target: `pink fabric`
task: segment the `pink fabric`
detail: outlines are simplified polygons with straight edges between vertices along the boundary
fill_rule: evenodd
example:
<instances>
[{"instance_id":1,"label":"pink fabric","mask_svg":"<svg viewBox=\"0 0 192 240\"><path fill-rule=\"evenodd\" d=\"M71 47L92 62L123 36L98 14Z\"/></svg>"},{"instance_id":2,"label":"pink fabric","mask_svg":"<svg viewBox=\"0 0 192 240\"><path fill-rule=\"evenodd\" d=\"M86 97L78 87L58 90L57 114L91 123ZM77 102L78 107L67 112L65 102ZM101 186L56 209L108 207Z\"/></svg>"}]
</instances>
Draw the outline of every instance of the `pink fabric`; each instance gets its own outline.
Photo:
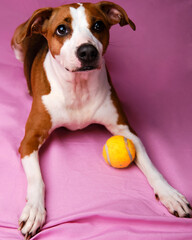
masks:
<instances>
[{"instance_id":1,"label":"pink fabric","mask_svg":"<svg viewBox=\"0 0 192 240\"><path fill-rule=\"evenodd\" d=\"M185 195L192 204L192 176L191 172L192 164L191 158L192 150L192 50L192 1L142 0L113 0L124 8L137 27L136 33L127 26L123 28L115 25L111 30L111 38L106 60L115 86L131 123L143 141L153 162L171 184ZM40 153L42 172L46 187L47 220L41 232L32 239L47 240L63 239L70 240L122 240L126 239L135 240L141 239L146 240L192 240L192 219L180 219L170 215L167 211L155 198L152 190L143 175L134 164L129 169L117 170L107 166L102 158L102 146L110 135L102 126L93 125L81 131L71 132L63 128L56 130L41 149ZM21 63L16 60L10 47L10 41L15 28L29 17L35 9L46 6L56 6L72 1L48 0L3 0L0 4L0 20L1 38L0 51L1 55L0 62L0 189L0 240L24 239L17 229L19 216L25 203L26 187L26 179L22 168L17 150L24 133L24 128L32 100L28 93Z\"/></svg>"}]
</instances>

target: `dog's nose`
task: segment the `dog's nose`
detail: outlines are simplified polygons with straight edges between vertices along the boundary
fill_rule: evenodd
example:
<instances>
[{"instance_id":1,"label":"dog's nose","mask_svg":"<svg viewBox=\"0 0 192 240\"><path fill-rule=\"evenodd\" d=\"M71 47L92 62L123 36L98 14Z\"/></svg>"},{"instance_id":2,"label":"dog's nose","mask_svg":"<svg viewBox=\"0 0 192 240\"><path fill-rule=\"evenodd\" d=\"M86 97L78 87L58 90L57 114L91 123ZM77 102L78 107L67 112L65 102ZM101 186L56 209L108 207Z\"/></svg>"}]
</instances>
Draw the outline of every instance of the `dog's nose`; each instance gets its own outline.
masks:
<instances>
[{"instance_id":1,"label":"dog's nose","mask_svg":"<svg viewBox=\"0 0 192 240\"><path fill-rule=\"evenodd\" d=\"M93 45L89 44L84 44L80 46L77 50L77 56L79 60L83 63L90 63L96 61L98 57L98 52L97 50Z\"/></svg>"}]
</instances>

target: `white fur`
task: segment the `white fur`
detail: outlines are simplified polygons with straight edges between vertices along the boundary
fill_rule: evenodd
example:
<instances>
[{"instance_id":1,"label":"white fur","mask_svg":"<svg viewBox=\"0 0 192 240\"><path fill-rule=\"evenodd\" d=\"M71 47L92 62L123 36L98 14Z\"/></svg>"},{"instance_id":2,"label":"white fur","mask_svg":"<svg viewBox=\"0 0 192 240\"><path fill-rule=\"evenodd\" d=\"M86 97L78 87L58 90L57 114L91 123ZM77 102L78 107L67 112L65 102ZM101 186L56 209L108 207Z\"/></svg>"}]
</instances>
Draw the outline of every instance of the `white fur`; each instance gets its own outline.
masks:
<instances>
[{"instance_id":1,"label":"white fur","mask_svg":"<svg viewBox=\"0 0 192 240\"><path fill-rule=\"evenodd\" d=\"M100 66L102 63L102 56L103 48L101 43L94 36L89 29L89 28L85 13L85 9L82 4L76 9L71 7L70 6L70 11L72 18L72 27L73 31L72 36L70 39L66 40L62 48L61 47L60 55L56 56L57 61L65 68L71 71L74 71L82 66L76 55L77 48L81 45L85 43L89 43L96 47L99 53L100 57Z\"/></svg>"},{"instance_id":2,"label":"white fur","mask_svg":"<svg viewBox=\"0 0 192 240\"><path fill-rule=\"evenodd\" d=\"M34 151L34 152L27 156L26 156L22 159L22 163L27 179L28 184L27 191L27 195L26 200L27 202L22 212L21 216L19 220L20 223L25 222L27 223L24 226L21 231L24 235L30 232L34 234L38 227L42 226L45 220L46 213L45 211L44 202L45 190L44 185L41 174L38 157L38 151Z\"/></svg>"}]
</instances>

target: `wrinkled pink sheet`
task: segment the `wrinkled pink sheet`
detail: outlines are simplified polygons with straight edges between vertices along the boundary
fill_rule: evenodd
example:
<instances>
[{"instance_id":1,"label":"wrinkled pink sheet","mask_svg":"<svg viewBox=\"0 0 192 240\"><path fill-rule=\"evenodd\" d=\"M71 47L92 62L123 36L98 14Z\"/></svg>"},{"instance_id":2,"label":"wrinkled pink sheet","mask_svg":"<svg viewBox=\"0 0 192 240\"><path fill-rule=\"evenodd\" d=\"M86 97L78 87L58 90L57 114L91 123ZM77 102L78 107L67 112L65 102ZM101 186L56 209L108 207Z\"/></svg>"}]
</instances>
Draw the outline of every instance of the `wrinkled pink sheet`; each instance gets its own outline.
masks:
<instances>
[{"instance_id":1,"label":"wrinkled pink sheet","mask_svg":"<svg viewBox=\"0 0 192 240\"><path fill-rule=\"evenodd\" d=\"M137 31L133 32L128 26L121 28L117 26L112 27L110 45L105 57L115 86L131 123L143 141L153 162L171 184L185 195L188 200L192 203L192 83L192 0L176 0L172 1L164 0L121 0L116 2L125 8L129 16L137 24ZM143 175L134 164L129 169L117 170L107 166L102 158L102 146L110 135L102 126L93 125L81 131L71 132L63 128L56 130L50 137L40 152L42 172L46 187L47 220L41 232L32 239L47 240L63 239L70 240L123 240L127 239L134 240L192 240L192 219L180 219L170 215L167 211L155 198L152 190ZM32 99L28 94L21 64L15 60L13 53L10 47L10 41L15 28L29 17L35 9L46 6L55 6L71 2L58 0L0 0L0 27L1 31L0 44L0 166L0 240L24 239L17 229L19 216L25 204L26 186L26 179L22 168L17 150L24 133L24 127L29 112Z\"/></svg>"}]
</instances>

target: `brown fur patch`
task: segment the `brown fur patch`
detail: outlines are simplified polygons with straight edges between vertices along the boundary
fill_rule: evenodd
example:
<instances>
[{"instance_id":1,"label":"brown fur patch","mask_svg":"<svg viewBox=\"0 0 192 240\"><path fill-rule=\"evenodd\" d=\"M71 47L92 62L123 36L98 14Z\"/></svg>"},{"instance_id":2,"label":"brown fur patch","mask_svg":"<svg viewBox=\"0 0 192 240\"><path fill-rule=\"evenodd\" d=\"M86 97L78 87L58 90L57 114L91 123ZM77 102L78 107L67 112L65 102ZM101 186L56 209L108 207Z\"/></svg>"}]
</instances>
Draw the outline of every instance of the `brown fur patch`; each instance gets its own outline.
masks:
<instances>
[{"instance_id":1,"label":"brown fur patch","mask_svg":"<svg viewBox=\"0 0 192 240\"><path fill-rule=\"evenodd\" d=\"M49 22L48 29L47 34L46 32L46 37L48 44L50 50L54 58L57 54L58 56L60 53L61 48L66 40L71 38L73 32L72 25L72 19L70 13L69 5L65 5L58 8L57 7L57 11L55 11ZM66 36L61 37L56 34L56 30L59 25L65 25L69 32ZM75 8L77 4L73 4L73 5Z\"/></svg>"},{"instance_id":2,"label":"brown fur patch","mask_svg":"<svg viewBox=\"0 0 192 240\"><path fill-rule=\"evenodd\" d=\"M136 135L137 135L135 131L130 125L127 119L125 112L123 110L117 94L112 84L112 82L108 71L107 69L107 74L109 83L111 87L111 98L114 105L117 111L119 117L118 118L117 124L120 125L127 125L132 133Z\"/></svg>"},{"instance_id":3,"label":"brown fur patch","mask_svg":"<svg viewBox=\"0 0 192 240\"><path fill-rule=\"evenodd\" d=\"M159 202L159 198L158 194L155 194L156 201L157 199Z\"/></svg>"},{"instance_id":4,"label":"brown fur patch","mask_svg":"<svg viewBox=\"0 0 192 240\"><path fill-rule=\"evenodd\" d=\"M51 120L49 115L44 107L40 98L33 100L32 108L25 128L25 135L21 143L19 150L22 159L24 156L29 155L35 150L39 150L38 149L43 143L49 135L49 131L51 127Z\"/></svg>"},{"instance_id":5,"label":"brown fur patch","mask_svg":"<svg viewBox=\"0 0 192 240\"><path fill-rule=\"evenodd\" d=\"M28 87L30 95L32 95L31 78L31 69L35 58L39 51L42 52L47 48L47 42L45 38L41 35L35 34L34 35L25 39L24 56L25 54L24 61L24 71L27 82Z\"/></svg>"},{"instance_id":6,"label":"brown fur patch","mask_svg":"<svg viewBox=\"0 0 192 240\"><path fill-rule=\"evenodd\" d=\"M23 140L21 143L19 151L21 155L21 158L32 153L33 151L38 149L48 136L49 135L49 131L51 127L51 120L50 116L44 106L41 97L46 94L50 94L50 86L48 81L43 67L43 63L47 52L45 48L42 48L37 55L33 63L31 74L31 86L32 90L33 100L31 111L28 118L25 129L25 135Z\"/></svg>"}]
</instances>

